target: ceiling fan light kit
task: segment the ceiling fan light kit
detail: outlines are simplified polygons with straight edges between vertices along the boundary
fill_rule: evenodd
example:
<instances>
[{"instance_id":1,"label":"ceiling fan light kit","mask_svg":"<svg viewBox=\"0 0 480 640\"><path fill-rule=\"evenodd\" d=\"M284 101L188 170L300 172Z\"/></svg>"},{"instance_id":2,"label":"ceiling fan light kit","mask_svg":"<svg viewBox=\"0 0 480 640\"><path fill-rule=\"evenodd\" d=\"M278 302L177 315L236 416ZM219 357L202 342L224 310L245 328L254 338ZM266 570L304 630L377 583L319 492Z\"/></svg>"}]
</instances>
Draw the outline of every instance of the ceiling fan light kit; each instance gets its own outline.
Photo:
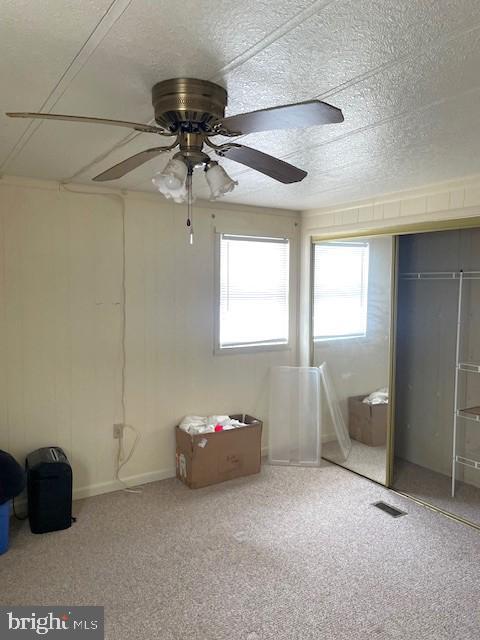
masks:
<instances>
[{"instance_id":1,"label":"ceiling fan light kit","mask_svg":"<svg viewBox=\"0 0 480 640\"><path fill-rule=\"evenodd\" d=\"M191 206L192 200L192 174L195 169L203 166L212 197L216 198L232 191L237 184L211 156L211 152L262 173L284 184L300 182L308 173L286 162L247 146L228 141L218 145L210 139L216 136L232 138L251 133L272 130L301 128L343 122L343 115L340 109L318 100L286 105L225 117L228 95L224 88L212 82L189 78L174 78L157 83L152 89L152 100L156 125L91 117L27 112L6 114L11 117L70 121L126 127L141 132L151 133L175 138L172 144L148 149L126 159L93 178L94 181L101 182L118 179L147 162L178 147L178 151L162 171L153 175L152 182L164 196L178 203L187 201L189 212L187 223L190 229L190 241L192 242ZM209 153L204 152L204 146L208 147Z\"/></svg>"},{"instance_id":2,"label":"ceiling fan light kit","mask_svg":"<svg viewBox=\"0 0 480 640\"><path fill-rule=\"evenodd\" d=\"M238 182L232 179L227 173L224 168L215 161L211 161L207 166L205 170L206 179L211 192L212 199L216 199L232 191L238 184Z\"/></svg>"},{"instance_id":3,"label":"ceiling fan light kit","mask_svg":"<svg viewBox=\"0 0 480 640\"><path fill-rule=\"evenodd\" d=\"M154 174L152 182L157 189L161 193L167 198L171 198L179 202L185 202L186 194L185 184L188 171L188 167L181 157L175 157L170 160L162 171Z\"/></svg>"},{"instance_id":4,"label":"ceiling fan light kit","mask_svg":"<svg viewBox=\"0 0 480 640\"><path fill-rule=\"evenodd\" d=\"M152 182L159 192L168 199L172 199L176 203L180 204L185 202L187 198L186 182L180 183L177 188L170 186L169 181L171 178L170 174L165 175L165 170L155 173L152 178Z\"/></svg>"}]
</instances>

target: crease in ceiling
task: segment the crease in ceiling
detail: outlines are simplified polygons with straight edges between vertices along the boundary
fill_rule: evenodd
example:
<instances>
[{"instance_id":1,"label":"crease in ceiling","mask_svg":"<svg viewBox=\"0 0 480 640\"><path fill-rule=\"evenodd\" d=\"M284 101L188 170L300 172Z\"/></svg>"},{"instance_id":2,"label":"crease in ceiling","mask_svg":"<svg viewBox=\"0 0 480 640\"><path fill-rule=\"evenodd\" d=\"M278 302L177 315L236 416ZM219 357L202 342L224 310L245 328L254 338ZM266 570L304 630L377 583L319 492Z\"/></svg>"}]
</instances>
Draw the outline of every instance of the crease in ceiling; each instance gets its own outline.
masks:
<instances>
[{"instance_id":1,"label":"crease in ceiling","mask_svg":"<svg viewBox=\"0 0 480 640\"><path fill-rule=\"evenodd\" d=\"M480 93L480 87L475 87L455 96L455 98L444 98L426 105L421 106L414 112L418 114L429 111L434 107L441 106L458 99L460 96L469 97ZM361 134L368 131L389 123L409 116L413 112L404 112L369 127L353 131L351 135ZM345 186L323 187L318 191L314 184L309 186L309 197L311 198L318 194L331 194L345 189ZM376 156L376 161L378 165L385 163L390 159L390 151L387 147L379 150ZM335 166L335 170L341 170L358 167L362 164L362 160L349 162ZM315 181L320 177L327 177L331 174L329 170L324 170L315 172ZM250 190L250 196L262 191L262 187L260 186ZM339 138L319 144L317 148L339 141ZM422 183L418 184L413 180L411 188L421 187ZM342 137L346 138L350 138L350 134ZM432 178L428 183L435 181ZM443 176L442 180L448 178ZM298 188L296 184L293 188ZM398 153L400 149L395 150ZM395 191L400 189L391 189ZM288 154L285 158L289 158Z\"/></svg>"},{"instance_id":2,"label":"crease in ceiling","mask_svg":"<svg viewBox=\"0 0 480 640\"><path fill-rule=\"evenodd\" d=\"M328 100L357 85L378 75L383 72L412 60L418 59L424 54L435 49L440 50L444 45L467 35L480 32L480 23L466 29L446 34L436 44L434 48L430 46L419 49L414 53L402 56L390 62L386 63L353 78L340 85L313 97L312 99ZM376 128L395 121L404 117L409 113L420 113L445 102L455 99L459 96L477 92L477 88L472 88L453 95L447 96L416 107L415 110L403 110L364 126L349 130L329 139L310 145L307 149L313 151ZM292 160L305 146L295 148L279 157L285 160ZM249 169L239 168L233 172L236 178L248 173ZM237 137L236 141L242 140L249 137L244 135ZM316 171L316 178L323 173ZM353 166L352 162L342 166Z\"/></svg>"},{"instance_id":3,"label":"crease in ceiling","mask_svg":"<svg viewBox=\"0 0 480 640\"><path fill-rule=\"evenodd\" d=\"M316 0L311 6L303 10L280 26L275 29L269 34L257 43L249 48L243 53L217 71L210 79L212 81L221 81L225 74L240 66L246 62L310 18L324 9L337 0Z\"/></svg>"},{"instance_id":4,"label":"crease in ceiling","mask_svg":"<svg viewBox=\"0 0 480 640\"><path fill-rule=\"evenodd\" d=\"M221 82L226 74L236 68L245 63L267 47L294 29L315 14L325 8L336 0L316 0L312 5L300 11L293 17L285 22L259 41L222 67L207 79L213 82ZM73 174L64 180L64 182L71 182L105 159L115 151L140 137L143 134L137 132L128 134L117 143L89 162L85 165L81 167ZM155 119L152 117L146 124L155 124ZM213 156L214 154L212 150L205 150L208 155ZM238 139L245 137L241 136Z\"/></svg>"},{"instance_id":5,"label":"crease in ceiling","mask_svg":"<svg viewBox=\"0 0 480 640\"><path fill-rule=\"evenodd\" d=\"M424 176L431 180L460 177L455 171L469 169L467 159L473 158L472 145L480 141L478 117L466 98L476 94L480 84L464 69L480 65L480 10L474 0L447 1L417 0L400 6L392 1L368 0L360 7L351 0L305 0L296 4L283 2L285 13L261 37L245 32L244 49L208 73L207 79L227 84L234 106L252 103L249 110L277 104L284 88L287 101L298 93L299 100L316 98L331 101L344 110L346 131L337 125L320 129L238 137L248 139L247 144L309 169L309 176L304 182L284 189L266 178L229 161L225 166L242 183L224 199L229 202L296 208L312 208L342 202L342 197L356 199L380 195L387 165L402 167L403 174L395 177L399 188L411 188L415 176L412 168L429 154L418 151L421 141L432 154L431 168L424 168ZM91 58L101 45L108 48L116 34L113 29L137 15L147 15L148 0L113 0L45 98L39 110L50 112L73 85L78 75L89 71ZM87 152L79 156L77 166L65 181L88 181L92 167L104 164L115 152L144 140L148 148L147 134L133 133L105 137L90 158ZM466 123L455 124L459 139L471 145L464 153L465 162L458 162L462 149L451 150L454 160L448 161L448 150L440 144L441 126L427 127L429 117L450 118L456 100L459 105L458 118ZM21 133L0 168L21 167L25 150L38 133L43 121L32 121ZM123 182L111 183L115 186L151 190L148 173L140 170ZM455 90L448 93L449 83L436 87L434 75L448 73L457 80ZM271 81L259 95L254 91L260 81L271 76ZM378 113L371 116L366 112L377 96L379 103ZM257 5L248 0L238 0L246 12ZM392 83L392 98L384 96L387 80ZM418 84L420 76L431 84L427 92ZM480 164L472 161L470 173L479 172ZM312 91L316 83L323 85L321 92ZM370 32L363 25L375 19ZM418 141L412 132L418 121ZM342 67L341 51L348 52ZM472 140L468 141L467 130L470 125ZM455 146L451 135L443 137ZM317 60L328 61L332 64L319 64ZM201 42L206 33L198 33ZM438 108L449 103L449 109ZM169 6L168 0L158 5ZM409 95L410 103L401 93ZM129 87L125 86L127 101Z\"/></svg>"},{"instance_id":6,"label":"crease in ceiling","mask_svg":"<svg viewBox=\"0 0 480 640\"><path fill-rule=\"evenodd\" d=\"M409 110L404 110L360 128L350 130L344 134L338 136L309 146L308 150L312 152L327 146L336 144L341 141L350 139L355 136L363 134L406 117L414 113L419 114L428 111L434 107L456 100L460 97L476 94L480 91L480 87L474 87L458 93L453 96L447 96ZM281 159L288 160L295 158L299 151L298 148L290 152L283 155ZM335 168L343 168L356 166L357 162L349 162ZM243 174L248 173L248 169L240 169L234 173L237 178ZM328 170L315 172L315 177L328 174ZM383 153L386 157L388 150L384 148ZM260 187L255 191L261 190ZM480 27L475 28L480 30Z\"/></svg>"},{"instance_id":7,"label":"crease in ceiling","mask_svg":"<svg viewBox=\"0 0 480 640\"><path fill-rule=\"evenodd\" d=\"M116 22L123 14L134 0L113 0L101 18L64 71L58 81L38 109L38 112L51 112L94 52ZM35 133L44 122L31 120L0 167L0 172L18 155Z\"/></svg>"}]
</instances>

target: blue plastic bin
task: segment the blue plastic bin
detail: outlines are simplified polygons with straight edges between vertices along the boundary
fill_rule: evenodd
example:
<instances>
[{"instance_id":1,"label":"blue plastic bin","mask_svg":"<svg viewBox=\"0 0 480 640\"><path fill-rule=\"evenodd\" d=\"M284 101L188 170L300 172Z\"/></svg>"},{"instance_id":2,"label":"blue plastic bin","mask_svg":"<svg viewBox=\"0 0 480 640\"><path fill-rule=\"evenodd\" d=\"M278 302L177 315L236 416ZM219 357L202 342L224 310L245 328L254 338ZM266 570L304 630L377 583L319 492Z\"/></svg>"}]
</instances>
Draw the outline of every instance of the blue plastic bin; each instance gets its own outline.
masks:
<instances>
[{"instance_id":1,"label":"blue plastic bin","mask_svg":"<svg viewBox=\"0 0 480 640\"><path fill-rule=\"evenodd\" d=\"M0 555L4 553L8 550L9 542L10 511L10 499L8 501L0 505Z\"/></svg>"}]
</instances>

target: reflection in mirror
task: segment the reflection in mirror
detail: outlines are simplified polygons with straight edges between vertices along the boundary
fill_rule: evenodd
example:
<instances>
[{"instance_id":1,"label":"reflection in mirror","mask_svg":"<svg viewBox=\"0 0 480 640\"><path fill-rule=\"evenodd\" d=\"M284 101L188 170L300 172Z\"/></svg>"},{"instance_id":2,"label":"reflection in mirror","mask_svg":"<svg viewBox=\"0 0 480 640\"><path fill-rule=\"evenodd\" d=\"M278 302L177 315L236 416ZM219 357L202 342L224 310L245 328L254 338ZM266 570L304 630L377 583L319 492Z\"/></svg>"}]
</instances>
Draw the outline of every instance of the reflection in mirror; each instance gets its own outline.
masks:
<instances>
[{"instance_id":1,"label":"reflection in mirror","mask_svg":"<svg viewBox=\"0 0 480 640\"><path fill-rule=\"evenodd\" d=\"M390 358L390 341L393 237L378 237L318 242L313 247L313 366L326 363L338 406L349 433L352 444L347 450L339 444L324 390L322 400L322 456L385 485L386 479L386 447L388 414Z\"/></svg>"}]
</instances>

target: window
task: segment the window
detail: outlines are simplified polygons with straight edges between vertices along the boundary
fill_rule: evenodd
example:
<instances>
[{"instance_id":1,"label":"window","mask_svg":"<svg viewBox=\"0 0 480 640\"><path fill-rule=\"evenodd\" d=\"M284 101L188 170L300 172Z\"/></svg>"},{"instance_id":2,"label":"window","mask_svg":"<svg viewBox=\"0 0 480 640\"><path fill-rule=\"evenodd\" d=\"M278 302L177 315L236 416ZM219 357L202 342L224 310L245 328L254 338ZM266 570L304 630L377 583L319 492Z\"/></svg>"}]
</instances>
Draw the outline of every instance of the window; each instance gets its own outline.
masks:
<instances>
[{"instance_id":1,"label":"window","mask_svg":"<svg viewBox=\"0 0 480 640\"><path fill-rule=\"evenodd\" d=\"M289 243L288 239L230 235L221 234L219 238L220 248L219 273L218 346L221 350L237 347L246 347L272 345L287 345L289 338Z\"/></svg>"},{"instance_id":2,"label":"window","mask_svg":"<svg viewBox=\"0 0 480 640\"><path fill-rule=\"evenodd\" d=\"M367 328L368 282L369 247L367 242L326 242L314 244L314 320L313 324L314 340L337 338L366 336Z\"/></svg>"}]
</instances>

